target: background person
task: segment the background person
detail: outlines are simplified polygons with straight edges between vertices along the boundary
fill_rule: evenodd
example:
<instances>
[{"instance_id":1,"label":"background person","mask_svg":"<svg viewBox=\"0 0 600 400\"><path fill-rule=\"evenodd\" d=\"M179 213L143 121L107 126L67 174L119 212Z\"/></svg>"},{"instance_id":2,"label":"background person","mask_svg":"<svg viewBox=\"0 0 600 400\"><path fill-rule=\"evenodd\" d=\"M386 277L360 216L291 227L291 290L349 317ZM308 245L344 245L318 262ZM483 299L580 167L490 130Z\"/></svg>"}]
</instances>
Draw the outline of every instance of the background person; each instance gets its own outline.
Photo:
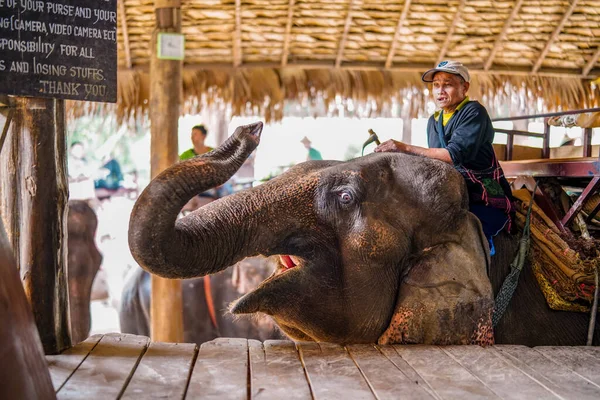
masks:
<instances>
[{"instance_id":1,"label":"background person","mask_svg":"<svg viewBox=\"0 0 600 400\"><path fill-rule=\"evenodd\" d=\"M315 160L321 160L323 159L321 153L317 150L311 146L311 141L305 136L301 141L304 145L308 152L306 161Z\"/></svg>"}]
</instances>

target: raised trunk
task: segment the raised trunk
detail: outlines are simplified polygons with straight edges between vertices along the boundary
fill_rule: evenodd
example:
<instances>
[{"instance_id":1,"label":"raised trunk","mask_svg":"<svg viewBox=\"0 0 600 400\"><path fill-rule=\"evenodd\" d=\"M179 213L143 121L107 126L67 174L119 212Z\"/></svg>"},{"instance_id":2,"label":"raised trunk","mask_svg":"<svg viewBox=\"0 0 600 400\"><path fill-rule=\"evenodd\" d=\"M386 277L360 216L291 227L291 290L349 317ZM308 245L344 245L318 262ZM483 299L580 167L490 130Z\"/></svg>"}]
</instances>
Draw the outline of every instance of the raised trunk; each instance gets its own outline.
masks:
<instances>
[{"instance_id":1,"label":"raised trunk","mask_svg":"<svg viewBox=\"0 0 600 400\"><path fill-rule=\"evenodd\" d=\"M181 209L189 199L198 194L225 183L240 167L258 144L263 123L258 123L239 127L225 143L214 151L174 165L157 176L141 194L132 212L129 229L129 243L133 256L142 267L152 273L166 278L187 278L216 272L242 258L225 249L220 248L217 238L224 233L213 228L224 224L221 214L211 211L212 207L204 207L182 219L177 221L177 217Z\"/></svg>"}]
</instances>

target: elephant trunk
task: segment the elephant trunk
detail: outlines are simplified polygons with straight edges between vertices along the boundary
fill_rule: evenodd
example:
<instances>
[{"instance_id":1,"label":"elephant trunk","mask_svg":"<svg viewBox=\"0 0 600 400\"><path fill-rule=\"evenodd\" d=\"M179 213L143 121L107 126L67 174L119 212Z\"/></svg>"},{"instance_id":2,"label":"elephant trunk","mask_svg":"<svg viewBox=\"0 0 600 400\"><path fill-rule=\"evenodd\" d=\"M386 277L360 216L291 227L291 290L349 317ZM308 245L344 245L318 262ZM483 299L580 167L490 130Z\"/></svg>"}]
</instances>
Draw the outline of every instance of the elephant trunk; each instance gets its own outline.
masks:
<instances>
[{"instance_id":1,"label":"elephant trunk","mask_svg":"<svg viewBox=\"0 0 600 400\"><path fill-rule=\"evenodd\" d=\"M183 207L193 196L223 184L236 172L258 144L263 125L259 122L237 128L233 135L222 145L214 151L174 165L158 175L141 194L132 211L129 227L129 244L133 257L143 268L152 273L167 278L188 278L213 273L225 268L244 257L239 251L245 245L231 239L231 235L247 238L238 232L244 228L238 226L213 205L231 199L225 198L209 204L181 219L177 220L178 215Z\"/></svg>"}]
</instances>

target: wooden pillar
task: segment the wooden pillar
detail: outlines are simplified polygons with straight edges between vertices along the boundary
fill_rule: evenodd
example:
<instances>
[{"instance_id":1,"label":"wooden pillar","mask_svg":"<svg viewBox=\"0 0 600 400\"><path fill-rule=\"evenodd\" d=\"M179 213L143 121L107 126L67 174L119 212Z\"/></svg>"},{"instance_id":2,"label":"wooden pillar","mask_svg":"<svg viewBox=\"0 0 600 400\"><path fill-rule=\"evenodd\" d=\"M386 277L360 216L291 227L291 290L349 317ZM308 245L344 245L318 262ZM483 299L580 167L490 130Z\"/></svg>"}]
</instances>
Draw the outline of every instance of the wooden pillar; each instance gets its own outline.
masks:
<instances>
[{"instance_id":1,"label":"wooden pillar","mask_svg":"<svg viewBox=\"0 0 600 400\"><path fill-rule=\"evenodd\" d=\"M160 32L181 33L181 12L179 0L155 0L155 7L156 27L153 33L150 45L151 52L150 75L151 157L151 173L152 179L178 160L178 121L180 114L180 100L182 92L182 61L159 59L157 55L157 37ZM151 317L151 336L153 341L176 342L183 342L183 322L181 281L152 276Z\"/></svg>"},{"instance_id":2,"label":"wooden pillar","mask_svg":"<svg viewBox=\"0 0 600 400\"><path fill-rule=\"evenodd\" d=\"M592 128L584 128L583 131L583 157L592 157Z\"/></svg>"},{"instance_id":3,"label":"wooden pillar","mask_svg":"<svg viewBox=\"0 0 600 400\"><path fill-rule=\"evenodd\" d=\"M513 156L514 144L514 136L512 133L508 133L510 134L507 134L507 140L505 156L505 160L507 161L511 161Z\"/></svg>"},{"instance_id":4,"label":"wooden pillar","mask_svg":"<svg viewBox=\"0 0 600 400\"><path fill-rule=\"evenodd\" d=\"M547 160L550 156L550 145L549 147L550 139L550 131L551 127L548 123L548 118L544 118L544 134L542 152L542 158Z\"/></svg>"},{"instance_id":5,"label":"wooden pillar","mask_svg":"<svg viewBox=\"0 0 600 400\"><path fill-rule=\"evenodd\" d=\"M25 291L28 298L44 349L47 354L55 354L70 347L67 273L66 256L66 219L68 192L66 158L66 141L64 115L64 100L13 98L13 117L0 158L0 172L1 214L7 228L8 236Z\"/></svg>"}]
</instances>

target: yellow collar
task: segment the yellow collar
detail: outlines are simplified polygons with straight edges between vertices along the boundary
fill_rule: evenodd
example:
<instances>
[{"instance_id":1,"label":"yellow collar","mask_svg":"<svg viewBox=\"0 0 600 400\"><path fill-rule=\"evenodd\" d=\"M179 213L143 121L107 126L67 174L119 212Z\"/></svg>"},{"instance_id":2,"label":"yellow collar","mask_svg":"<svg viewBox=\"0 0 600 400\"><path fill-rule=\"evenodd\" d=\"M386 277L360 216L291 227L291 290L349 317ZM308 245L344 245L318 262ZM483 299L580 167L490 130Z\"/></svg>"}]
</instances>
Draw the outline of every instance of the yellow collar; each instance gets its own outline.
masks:
<instances>
[{"instance_id":1,"label":"yellow collar","mask_svg":"<svg viewBox=\"0 0 600 400\"><path fill-rule=\"evenodd\" d=\"M464 107L470 100L468 96L466 96L464 100L460 103L452 114L458 111ZM439 111L435 111L434 116L435 120L437 120L441 112L442 114L443 110L437 110Z\"/></svg>"}]
</instances>

